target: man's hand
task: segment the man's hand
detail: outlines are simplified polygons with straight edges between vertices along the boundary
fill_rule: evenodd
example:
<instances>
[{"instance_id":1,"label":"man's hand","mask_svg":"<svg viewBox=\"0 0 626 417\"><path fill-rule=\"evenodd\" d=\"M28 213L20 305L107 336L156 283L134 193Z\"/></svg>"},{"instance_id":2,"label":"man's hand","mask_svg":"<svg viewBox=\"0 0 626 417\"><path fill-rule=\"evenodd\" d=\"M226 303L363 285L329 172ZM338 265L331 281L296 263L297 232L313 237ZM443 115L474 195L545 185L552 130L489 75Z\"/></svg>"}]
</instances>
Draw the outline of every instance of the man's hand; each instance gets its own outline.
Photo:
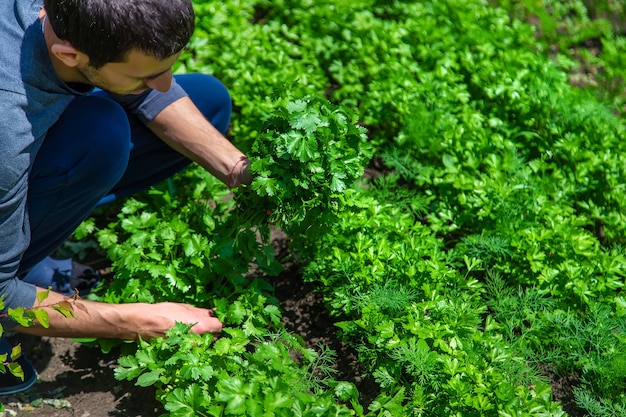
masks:
<instances>
[{"instance_id":1,"label":"man's hand","mask_svg":"<svg viewBox=\"0 0 626 417\"><path fill-rule=\"evenodd\" d=\"M214 310L195 307L186 304L176 303L169 303L147 304L143 303L121 304L112 304L89 301L64 296L58 293L49 292L48 297L44 299L40 306L35 304L34 308L44 308L49 314L49 327L45 328L39 325L28 327L19 326L16 330L25 333L43 336L60 337L90 337L134 340L138 338L147 339L163 336L178 322L189 324L194 324L190 331L200 334L209 332L216 334L221 332L223 325L215 316ZM69 303L75 317L68 318L52 308L60 303ZM47 291L38 287L38 292Z\"/></svg>"},{"instance_id":2,"label":"man's hand","mask_svg":"<svg viewBox=\"0 0 626 417\"><path fill-rule=\"evenodd\" d=\"M145 305L147 313L152 315L154 323L140 333L143 338L163 336L165 331L174 326L175 322L181 322L187 324L197 323L191 329L191 331L198 334L202 334L210 332L216 334L221 332L223 325L215 316L215 310L199 308L187 304L175 303L158 303L160 304Z\"/></svg>"}]
</instances>

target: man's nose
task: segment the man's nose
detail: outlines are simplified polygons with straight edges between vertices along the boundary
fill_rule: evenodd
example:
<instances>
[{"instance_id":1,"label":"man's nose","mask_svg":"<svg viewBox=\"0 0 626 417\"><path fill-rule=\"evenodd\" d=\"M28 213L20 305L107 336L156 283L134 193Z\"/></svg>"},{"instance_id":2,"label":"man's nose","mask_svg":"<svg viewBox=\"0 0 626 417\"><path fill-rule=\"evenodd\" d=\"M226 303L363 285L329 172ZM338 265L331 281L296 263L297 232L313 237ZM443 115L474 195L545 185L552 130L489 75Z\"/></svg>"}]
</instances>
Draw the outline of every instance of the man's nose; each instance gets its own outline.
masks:
<instances>
[{"instance_id":1,"label":"man's nose","mask_svg":"<svg viewBox=\"0 0 626 417\"><path fill-rule=\"evenodd\" d=\"M171 69L166 72L153 79L146 82L146 86L150 88L161 92L165 92L169 90L172 84L173 74Z\"/></svg>"}]
</instances>

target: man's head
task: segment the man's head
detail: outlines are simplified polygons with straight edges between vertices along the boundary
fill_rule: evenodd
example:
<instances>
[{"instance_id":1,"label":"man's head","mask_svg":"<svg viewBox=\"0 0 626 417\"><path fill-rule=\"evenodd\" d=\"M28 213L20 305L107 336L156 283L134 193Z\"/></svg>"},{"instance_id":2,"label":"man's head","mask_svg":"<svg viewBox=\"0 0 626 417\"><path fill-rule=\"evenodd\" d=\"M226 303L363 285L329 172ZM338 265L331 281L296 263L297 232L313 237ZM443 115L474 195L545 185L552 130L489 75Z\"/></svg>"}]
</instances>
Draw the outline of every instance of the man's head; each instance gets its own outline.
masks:
<instances>
[{"instance_id":1,"label":"man's head","mask_svg":"<svg viewBox=\"0 0 626 417\"><path fill-rule=\"evenodd\" d=\"M130 51L137 51L160 60L173 56L182 50L189 40L194 30L194 13L190 0L45 0L44 5L49 21L57 37L68 42L75 48L89 57L89 65L94 69L98 69L108 63L126 62Z\"/></svg>"}]
</instances>

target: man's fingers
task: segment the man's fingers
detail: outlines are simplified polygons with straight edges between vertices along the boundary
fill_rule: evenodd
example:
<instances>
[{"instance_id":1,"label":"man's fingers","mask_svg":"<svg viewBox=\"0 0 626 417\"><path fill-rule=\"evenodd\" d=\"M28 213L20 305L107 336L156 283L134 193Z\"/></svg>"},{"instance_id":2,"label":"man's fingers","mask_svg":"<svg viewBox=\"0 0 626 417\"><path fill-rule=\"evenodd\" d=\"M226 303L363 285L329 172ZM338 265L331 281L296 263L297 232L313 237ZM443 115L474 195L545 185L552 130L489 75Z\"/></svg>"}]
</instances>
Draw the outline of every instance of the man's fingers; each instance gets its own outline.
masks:
<instances>
[{"instance_id":1,"label":"man's fingers","mask_svg":"<svg viewBox=\"0 0 626 417\"><path fill-rule=\"evenodd\" d=\"M221 333L223 328L223 324L216 318L211 317L207 322L203 323L199 323L193 326L191 330L195 332L200 334L209 333L217 334Z\"/></svg>"}]
</instances>

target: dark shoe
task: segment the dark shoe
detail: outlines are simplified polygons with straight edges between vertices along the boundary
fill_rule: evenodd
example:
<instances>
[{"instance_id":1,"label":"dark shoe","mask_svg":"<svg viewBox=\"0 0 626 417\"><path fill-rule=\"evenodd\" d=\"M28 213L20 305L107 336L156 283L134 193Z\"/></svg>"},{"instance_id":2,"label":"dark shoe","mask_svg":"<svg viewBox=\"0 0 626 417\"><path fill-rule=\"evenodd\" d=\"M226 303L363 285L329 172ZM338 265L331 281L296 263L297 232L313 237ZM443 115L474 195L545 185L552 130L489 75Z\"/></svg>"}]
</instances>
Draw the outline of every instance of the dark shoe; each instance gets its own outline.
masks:
<instances>
[{"instance_id":1,"label":"dark shoe","mask_svg":"<svg viewBox=\"0 0 626 417\"><path fill-rule=\"evenodd\" d=\"M14 361L20 365L24 373L24 378L23 380L13 375L5 368L6 372L4 373L0 373L0 396L14 394L28 390L37 381L38 377L36 370L28 359L23 354ZM9 355L6 361L11 363L10 354L13 348L6 338L0 336L0 354L8 353Z\"/></svg>"},{"instance_id":2,"label":"dark shoe","mask_svg":"<svg viewBox=\"0 0 626 417\"><path fill-rule=\"evenodd\" d=\"M75 262L71 259L55 259L48 257L39 263L23 277L23 281L28 282L43 288L50 287L52 291L58 292L68 296L75 294L77 289L81 296L88 293L100 282L100 276L94 269L88 266Z\"/></svg>"}]
</instances>

